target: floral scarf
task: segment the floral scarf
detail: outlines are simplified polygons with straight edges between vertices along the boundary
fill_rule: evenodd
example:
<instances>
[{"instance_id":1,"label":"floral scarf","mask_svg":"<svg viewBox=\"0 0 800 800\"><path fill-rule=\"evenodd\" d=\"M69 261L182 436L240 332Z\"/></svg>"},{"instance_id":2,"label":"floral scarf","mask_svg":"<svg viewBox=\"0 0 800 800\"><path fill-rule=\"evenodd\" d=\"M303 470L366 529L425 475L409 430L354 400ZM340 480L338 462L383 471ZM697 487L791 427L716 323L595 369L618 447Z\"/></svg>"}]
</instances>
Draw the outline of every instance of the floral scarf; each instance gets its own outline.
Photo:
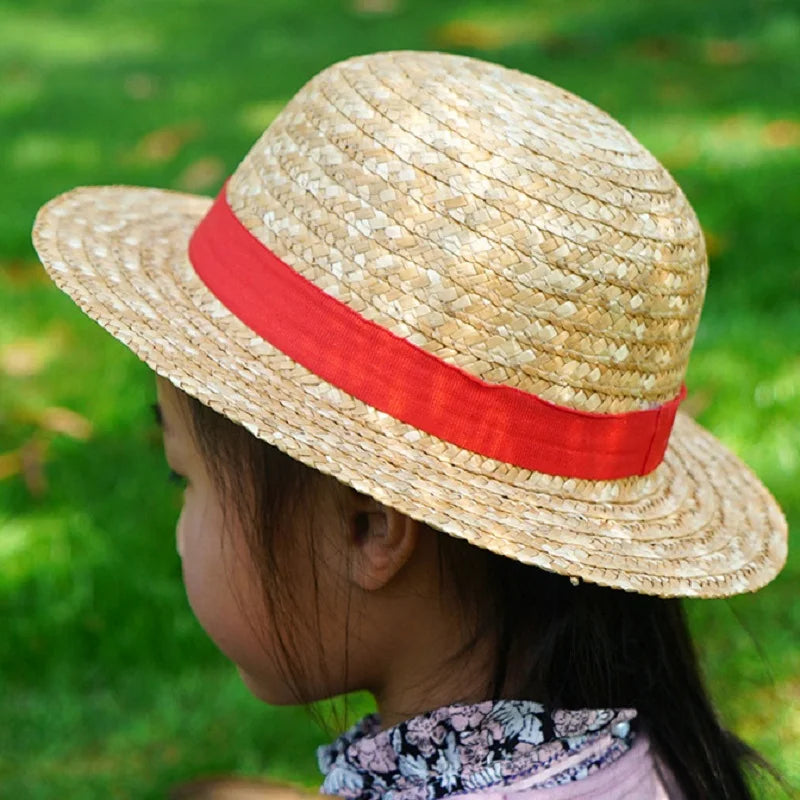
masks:
<instances>
[{"instance_id":1,"label":"floral scarf","mask_svg":"<svg viewBox=\"0 0 800 800\"><path fill-rule=\"evenodd\" d=\"M519 699L473 704L455 704L426 712L381 732L378 714L367 715L330 744L318 748L317 755L324 781L320 791L352 800L427 800L503 786L523 778L527 788L545 788L581 779L616 760L630 748L634 735L629 722L637 715L633 709L547 710L538 703Z\"/></svg>"}]
</instances>

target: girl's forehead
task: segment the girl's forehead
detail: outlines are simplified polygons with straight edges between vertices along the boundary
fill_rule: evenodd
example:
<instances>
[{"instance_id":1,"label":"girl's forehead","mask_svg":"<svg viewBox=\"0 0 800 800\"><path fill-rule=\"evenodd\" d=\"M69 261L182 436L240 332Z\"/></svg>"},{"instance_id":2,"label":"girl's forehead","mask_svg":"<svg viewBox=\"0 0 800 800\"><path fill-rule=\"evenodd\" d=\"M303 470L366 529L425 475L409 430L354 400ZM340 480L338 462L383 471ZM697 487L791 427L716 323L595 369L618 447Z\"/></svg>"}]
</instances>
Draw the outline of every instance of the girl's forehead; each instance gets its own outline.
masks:
<instances>
[{"instance_id":1,"label":"girl's forehead","mask_svg":"<svg viewBox=\"0 0 800 800\"><path fill-rule=\"evenodd\" d=\"M157 375L156 382L156 389L157 401L155 405L161 416L160 421L163 425L166 421L164 411L167 410L167 416L171 401L171 395L168 388L169 384Z\"/></svg>"},{"instance_id":2,"label":"girl's forehead","mask_svg":"<svg viewBox=\"0 0 800 800\"><path fill-rule=\"evenodd\" d=\"M167 380L157 375L157 402L153 403L153 410L157 421L162 429L163 444L166 452L182 465L187 466L202 458L197 449L194 437L192 433L189 408L179 390Z\"/></svg>"},{"instance_id":3,"label":"girl's forehead","mask_svg":"<svg viewBox=\"0 0 800 800\"><path fill-rule=\"evenodd\" d=\"M162 406L166 406L170 410L174 412L177 410L180 399L178 396L178 390L171 382L161 376L156 376L156 388L159 401Z\"/></svg>"}]
</instances>

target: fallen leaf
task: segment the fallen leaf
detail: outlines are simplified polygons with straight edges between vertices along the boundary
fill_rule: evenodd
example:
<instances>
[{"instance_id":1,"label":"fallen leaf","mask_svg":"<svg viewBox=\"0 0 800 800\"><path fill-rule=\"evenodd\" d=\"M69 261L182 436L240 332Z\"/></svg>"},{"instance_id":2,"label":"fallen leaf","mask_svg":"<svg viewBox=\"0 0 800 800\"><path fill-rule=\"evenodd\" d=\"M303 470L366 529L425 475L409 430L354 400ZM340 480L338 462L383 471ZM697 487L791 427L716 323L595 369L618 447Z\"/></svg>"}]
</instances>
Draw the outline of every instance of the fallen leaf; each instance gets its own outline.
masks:
<instances>
[{"instance_id":1,"label":"fallen leaf","mask_svg":"<svg viewBox=\"0 0 800 800\"><path fill-rule=\"evenodd\" d=\"M726 237L723 236L706 228L702 228L705 241L707 256L712 259L717 257L727 249L728 243Z\"/></svg>"},{"instance_id":2,"label":"fallen leaf","mask_svg":"<svg viewBox=\"0 0 800 800\"><path fill-rule=\"evenodd\" d=\"M534 26L531 22L515 20L499 20L495 21L483 20L454 20L435 29L432 33L433 40L437 46L444 48L455 48L464 47L485 50L496 49L518 43L541 39L545 32L541 26Z\"/></svg>"},{"instance_id":3,"label":"fallen leaf","mask_svg":"<svg viewBox=\"0 0 800 800\"><path fill-rule=\"evenodd\" d=\"M636 53L643 57L655 60L662 60L673 56L676 50L676 41L666 36L652 36L641 38L634 43L634 48Z\"/></svg>"},{"instance_id":4,"label":"fallen leaf","mask_svg":"<svg viewBox=\"0 0 800 800\"><path fill-rule=\"evenodd\" d=\"M225 166L221 158L211 157L206 157L193 162L183 171L178 180L178 185L183 189L190 192L198 192L221 184L225 171Z\"/></svg>"},{"instance_id":5,"label":"fallen leaf","mask_svg":"<svg viewBox=\"0 0 800 800\"><path fill-rule=\"evenodd\" d=\"M85 440L91 437L93 429L91 422L77 412L61 407L50 407L41 412L36 421L40 427L51 432L62 433L76 439Z\"/></svg>"},{"instance_id":6,"label":"fallen leaf","mask_svg":"<svg viewBox=\"0 0 800 800\"><path fill-rule=\"evenodd\" d=\"M135 146L133 155L135 159L155 163L161 163L171 160L176 156L183 146L200 134L202 128L198 122L186 122L158 129L144 136Z\"/></svg>"},{"instance_id":7,"label":"fallen leaf","mask_svg":"<svg viewBox=\"0 0 800 800\"><path fill-rule=\"evenodd\" d=\"M706 40L704 51L705 60L709 63L718 66L731 66L743 64L748 60L749 56L744 46L739 42L732 40L716 39Z\"/></svg>"},{"instance_id":8,"label":"fallen leaf","mask_svg":"<svg viewBox=\"0 0 800 800\"><path fill-rule=\"evenodd\" d=\"M144 100L149 98L155 94L156 90L156 83L153 76L143 73L132 73L126 77L123 86L125 93L134 100Z\"/></svg>"},{"instance_id":9,"label":"fallen leaf","mask_svg":"<svg viewBox=\"0 0 800 800\"><path fill-rule=\"evenodd\" d=\"M676 102L685 101L689 95L688 87L684 84L676 81L666 80L660 84L657 90L659 99L666 102Z\"/></svg>"},{"instance_id":10,"label":"fallen leaf","mask_svg":"<svg viewBox=\"0 0 800 800\"><path fill-rule=\"evenodd\" d=\"M790 148L800 145L800 121L785 119L778 119L770 122L765 125L762 133L765 143L772 148Z\"/></svg>"},{"instance_id":11,"label":"fallen leaf","mask_svg":"<svg viewBox=\"0 0 800 800\"><path fill-rule=\"evenodd\" d=\"M21 459L19 450L16 450L0 454L0 480L10 477L20 472L21 468Z\"/></svg>"},{"instance_id":12,"label":"fallen leaf","mask_svg":"<svg viewBox=\"0 0 800 800\"><path fill-rule=\"evenodd\" d=\"M21 287L25 287L36 284L50 284L51 280L40 262L36 261L27 261L20 259L13 259L9 261L0 261L0 271L7 282L14 286Z\"/></svg>"},{"instance_id":13,"label":"fallen leaf","mask_svg":"<svg viewBox=\"0 0 800 800\"><path fill-rule=\"evenodd\" d=\"M752 123L752 119L747 113L739 112L740 113L729 114L717 121L714 125L715 131L730 138L741 137Z\"/></svg>"},{"instance_id":14,"label":"fallen leaf","mask_svg":"<svg viewBox=\"0 0 800 800\"><path fill-rule=\"evenodd\" d=\"M690 392L682 402L680 407L683 412L694 418L703 412L711 404L713 397L710 391L701 389L701 390Z\"/></svg>"},{"instance_id":15,"label":"fallen leaf","mask_svg":"<svg viewBox=\"0 0 800 800\"><path fill-rule=\"evenodd\" d=\"M660 159L664 165L671 170L676 170L685 168L696 162L700 155L700 151L699 144L696 137L687 136L682 138L668 150L661 154Z\"/></svg>"},{"instance_id":16,"label":"fallen leaf","mask_svg":"<svg viewBox=\"0 0 800 800\"><path fill-rule=\"evenodd\" d=\"M355 12L363 14L392 14L397 12L400 6L399 0L353 0L352 4L352 8Z\"/></svg>"},{"instance_id":17,"label":"fallen leaf","mask_svg":"<svg viewBox=\"0 0 800 800\"><path fill-rule=\"evenodd\" d=\"M6 344L0 351L0 369L8 375L15 377L29 377L40 372L47 361L50 354L45 342L39 339L29 338L22 338Z\"/></svg>"},{"instance_id":18,"label":"fallen leaf","mask_svg":"<svg viewBox=\"0 0 800 800\"><path fill-rule=\"evenodd\" d=\"M44 464L47 448L47 443L37 438L32 438L20 448L21 471L23 480L31 494L37 498L43 496L47 488L47 484L44 469Z\"/></svg>"}]
</instances>

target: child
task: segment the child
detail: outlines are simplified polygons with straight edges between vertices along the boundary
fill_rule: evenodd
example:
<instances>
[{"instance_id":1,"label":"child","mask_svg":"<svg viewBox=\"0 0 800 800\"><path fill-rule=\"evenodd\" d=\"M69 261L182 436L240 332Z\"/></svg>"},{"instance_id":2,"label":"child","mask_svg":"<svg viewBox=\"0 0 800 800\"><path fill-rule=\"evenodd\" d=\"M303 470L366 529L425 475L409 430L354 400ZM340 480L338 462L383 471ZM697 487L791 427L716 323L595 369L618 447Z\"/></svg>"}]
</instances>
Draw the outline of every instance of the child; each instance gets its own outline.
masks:
<instances>
[{"instance_id":1,"label":"child","mask_svg":"<svg viewBox=\"0 0 800 800\"><path fill-rule=\"evenodd\" d=\"M535 77L471 58L431 52L396 51L352 58L329 67L302 87L235 170L215 201L165 190L118 186L77 188L40 209L32 237L52 279L90 315L155 370L167 461L186 490L176 535L188 597L196 616L254 693L268 703L307 702L362 688L374 693L379 711L318 752L324 792L348 798L747 798L739 742L720 729L699 675L678 597L716 597L758 589L774 577L786 559L786 523L774 499L745 465L677 408L705 291L707 265L700 225L680 189L662 166L622 126L588 102Z\"/></svg>"}]
</instances>

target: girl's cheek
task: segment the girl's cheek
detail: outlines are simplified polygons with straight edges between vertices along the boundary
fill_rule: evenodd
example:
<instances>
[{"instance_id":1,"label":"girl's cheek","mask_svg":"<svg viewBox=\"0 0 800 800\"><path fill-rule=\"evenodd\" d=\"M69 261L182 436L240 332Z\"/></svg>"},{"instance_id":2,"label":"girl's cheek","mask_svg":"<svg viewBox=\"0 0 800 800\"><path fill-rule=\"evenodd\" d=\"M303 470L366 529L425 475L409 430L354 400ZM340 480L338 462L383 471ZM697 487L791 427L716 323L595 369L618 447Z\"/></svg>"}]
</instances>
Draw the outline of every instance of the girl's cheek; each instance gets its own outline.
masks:
<instances>
[{"instance_id":1,"label":"girl's cheek","mask_svg":"<svg viewBox=\"0 0 800 800\"><path fill-rule=\"evenodd\" d=\"M180 558L183 559L185 551L185 521L186 517L185 512L185 506L181 512L176 527L176 549Z\"/></svg>"}]
</instances>

